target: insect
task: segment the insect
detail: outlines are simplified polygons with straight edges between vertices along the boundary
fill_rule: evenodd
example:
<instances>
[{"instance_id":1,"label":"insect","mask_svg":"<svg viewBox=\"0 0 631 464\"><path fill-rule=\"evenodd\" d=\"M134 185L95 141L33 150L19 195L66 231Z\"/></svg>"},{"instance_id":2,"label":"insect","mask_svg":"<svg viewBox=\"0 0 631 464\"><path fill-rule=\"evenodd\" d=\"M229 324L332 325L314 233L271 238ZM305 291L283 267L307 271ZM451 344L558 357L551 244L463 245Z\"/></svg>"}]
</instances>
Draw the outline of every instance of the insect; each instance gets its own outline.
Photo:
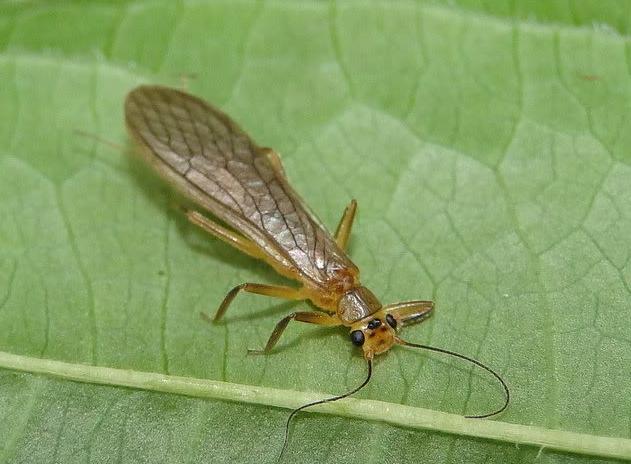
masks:
<instances>
[{"instance_id":1,"label":"insect","mask_svg":"<svg viewBox=\"0 0 631 464\"><path fill-rule=\"evenodd\" d=\"M272 149L259 146L224 113L201 99L177 90L158 86L140 86L129 93L125 102L125 120L130 137L139 145L142 158L184 195L198 205L201 210L185 210L188 220L243 253L266 262L278 273L299 283L299 287L244 282L230 290L218 307L214 321L221 319L239 292L247 292L290 300L309 300L318 310L292 312L277 323L263 349L249 351L253 354L269 354L291 321L334 327L343 326L348 328L352 344L360 348L367 363L367 376L361 385L344 394L307 404L293 411L287 419L281 457L287 445L290 420L298 411L317 404L339 400L361 390L371 379L373 358L398 344L448 354L470 362L488 371L501 383L505 394L505 404L491 413L466 417L483 418L500 413L508 406L510 395L507 385L496 372L478 361L451 351L405 341L397 335L403 326L423 321L432 314L434 304L430 301L412 301L383 305L371 291L361 284L358 269L345 252L358 205L353 199L343 213L335 234L331 235L288 182L279 155ZM207 217L208 212L226 225Z\"/></svg>"}]
</instances>

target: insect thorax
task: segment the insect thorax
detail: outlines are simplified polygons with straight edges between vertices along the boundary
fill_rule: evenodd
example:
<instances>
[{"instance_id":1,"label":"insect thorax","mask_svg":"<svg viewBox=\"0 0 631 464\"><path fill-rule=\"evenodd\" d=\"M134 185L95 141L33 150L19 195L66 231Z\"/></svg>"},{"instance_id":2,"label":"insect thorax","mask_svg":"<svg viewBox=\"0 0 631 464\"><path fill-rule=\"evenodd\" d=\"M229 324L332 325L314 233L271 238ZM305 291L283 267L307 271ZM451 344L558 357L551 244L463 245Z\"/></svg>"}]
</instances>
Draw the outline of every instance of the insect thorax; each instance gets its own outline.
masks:
<instances>
[{"instance_id":1,"label":"insect thorax","mask_svg":"<svg viewBox=\"0 0 631 464\"><path fill-rule=\"evenodd\" d=\"M374 294L367 288L363 286L358 286L348 291L339 299L337 310L337 315L345 325L349 325L378 311L383 307Z\"/></svg>"}]
</instances>

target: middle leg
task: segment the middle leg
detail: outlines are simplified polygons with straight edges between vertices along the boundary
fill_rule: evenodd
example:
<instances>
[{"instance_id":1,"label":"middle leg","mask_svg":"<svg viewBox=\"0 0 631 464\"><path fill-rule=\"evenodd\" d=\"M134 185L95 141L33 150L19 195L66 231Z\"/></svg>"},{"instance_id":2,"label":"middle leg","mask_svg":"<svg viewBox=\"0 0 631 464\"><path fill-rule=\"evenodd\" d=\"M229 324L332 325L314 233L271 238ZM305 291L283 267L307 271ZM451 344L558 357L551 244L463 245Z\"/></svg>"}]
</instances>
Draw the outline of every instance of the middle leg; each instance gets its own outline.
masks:
<instances>
[{"instance_id":1,"label":"middle leg","mask_svg":"<svg viewBox=\"0 0 631 464\"><path fill-rule=\"evenodd\" d=\"M290 300L304 300L306 298L301 289L284 286L252 283L243 283L230 290L220 305L213 319L213 322L217 322L223 316L234 299L239 292L243 291L268 296ZM203 314L201 315L206 319L209 319Z\"/></svg>"}]
</instances>

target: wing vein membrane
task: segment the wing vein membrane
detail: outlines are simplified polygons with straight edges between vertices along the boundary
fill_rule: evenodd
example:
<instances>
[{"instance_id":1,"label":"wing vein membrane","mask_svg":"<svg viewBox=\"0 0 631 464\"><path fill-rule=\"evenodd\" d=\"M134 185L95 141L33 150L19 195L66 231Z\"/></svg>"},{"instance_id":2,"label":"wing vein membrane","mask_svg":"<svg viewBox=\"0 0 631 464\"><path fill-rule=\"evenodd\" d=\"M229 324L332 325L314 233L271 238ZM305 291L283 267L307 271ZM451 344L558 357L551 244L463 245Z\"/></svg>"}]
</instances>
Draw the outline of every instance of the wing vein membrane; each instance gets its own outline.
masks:
<instances>
[{"instance_id":1,"label":"wing vein membrane","mask_svg":"<svg viewBox=\"0 0 631 464\"><path fill-rule=\"evenodd\" d=\"M256 244L267 259L279 272L312 287L325 287L341 268L358 273L356 267L288 182L277 154L254 143L227 115L200 99L176 90L158 86L140 86L129 93L125 103L126 125L131 136L141 146L140 154L164 177L175 185L180 192Z\"/></svg>"}]
</instances>

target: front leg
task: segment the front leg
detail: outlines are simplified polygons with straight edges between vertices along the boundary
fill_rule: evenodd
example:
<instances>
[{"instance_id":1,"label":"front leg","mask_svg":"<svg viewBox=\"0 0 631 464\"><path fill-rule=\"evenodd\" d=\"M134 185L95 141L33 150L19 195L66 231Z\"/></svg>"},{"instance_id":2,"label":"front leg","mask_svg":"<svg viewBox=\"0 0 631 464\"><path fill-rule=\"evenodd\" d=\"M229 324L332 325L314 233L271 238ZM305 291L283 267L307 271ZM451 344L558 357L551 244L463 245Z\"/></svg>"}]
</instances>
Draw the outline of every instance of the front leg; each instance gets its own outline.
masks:
<instances>
[{"instance_id":1,"label":"front leg","mask_svg":"<svg viewBox=\"0 0 631 464\"><path fill-rule=\"evenodd\" d=\"M248 354L267 354L272 350L275 345L290 321L292 320L326 326L334 326L341 325L341 321L337 317L318 312L294 312L279 321L274 329L263 350L254 350L248 349Z\"/></svg>"},{"instance_id":2,"label":"front leg","mask_svg":"<svg viewBox=\"0 0 631 464\"><path fill-rule=\"evenodd\" d=\"M422 301L412 301L404 302L388 305L383 308L385 312L393 317L399 323L403 326L420 322L431 316L434 308L434 303L431 301Z\"/></svg>"}]
</instances>

